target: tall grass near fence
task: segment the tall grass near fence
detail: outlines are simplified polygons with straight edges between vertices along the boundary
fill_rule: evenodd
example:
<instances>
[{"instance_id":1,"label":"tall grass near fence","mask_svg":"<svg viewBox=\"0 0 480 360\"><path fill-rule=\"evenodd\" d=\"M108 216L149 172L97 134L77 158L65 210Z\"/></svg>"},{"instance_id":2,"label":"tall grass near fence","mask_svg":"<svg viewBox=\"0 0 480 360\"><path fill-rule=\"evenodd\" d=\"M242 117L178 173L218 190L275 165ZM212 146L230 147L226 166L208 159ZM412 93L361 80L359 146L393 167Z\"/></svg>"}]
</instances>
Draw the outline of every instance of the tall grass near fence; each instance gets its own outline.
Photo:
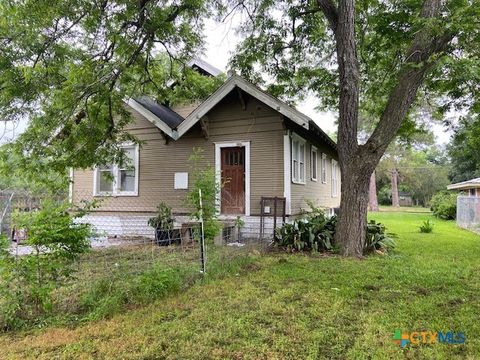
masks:
<instances>
[{"instance_id":1,"label":"tall grass near fence","mask_svg":"<svg viewBox=\"0 0 480 360\"><path fill-rule=\"evenodd\" d=\"M153 241L146 239L127 241L124 245L101 249L95 249L84 255L75 263L75 275L67 283L58 285L51 294L51 307L42 313L27 311L18 311L18 305L11 299L0 295L0 308L11 310L0 312L0 328L7 331L35 326L44 326L52 324L65 324L104 319L129 308L149 303L183 290L200 281L207 282L211 280L239 274L257 260L259 247L255 245L240 247L207 245L207 275L200 274L200 250L197 242L192 243L187 247L179 245L159 246Z\"/></svg>"}]
</instances>

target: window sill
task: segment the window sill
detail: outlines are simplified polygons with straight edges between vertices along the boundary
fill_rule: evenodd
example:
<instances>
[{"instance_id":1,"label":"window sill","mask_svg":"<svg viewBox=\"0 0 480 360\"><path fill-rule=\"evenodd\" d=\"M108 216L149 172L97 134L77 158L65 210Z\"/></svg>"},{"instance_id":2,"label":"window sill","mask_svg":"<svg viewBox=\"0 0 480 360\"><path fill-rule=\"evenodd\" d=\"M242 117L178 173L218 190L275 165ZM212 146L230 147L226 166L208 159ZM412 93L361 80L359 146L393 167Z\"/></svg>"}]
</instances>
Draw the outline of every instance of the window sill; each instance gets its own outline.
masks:
<instances>
[{"instance_id":1,"label":"window sill","mask_svg":"<svg viewBox=\"0 0 480 360\"><path fill-rule=\"evenodd\" d=\"M114 198L121 197L137 197L139 196L138 193L98 193L93 195L95 196L93 197L110 197Z\"/></svg>"},{"instance_id":2,"label":"window sill","mask_svg":"<svg viewBox=\"0 0 480 360\"><path fill-rule=\"evenodd\" d=\"M304 180L303 182L299 181L292 180L292 183L300 185L306 185L306 183Z\"/></svg>"}]
</instances>

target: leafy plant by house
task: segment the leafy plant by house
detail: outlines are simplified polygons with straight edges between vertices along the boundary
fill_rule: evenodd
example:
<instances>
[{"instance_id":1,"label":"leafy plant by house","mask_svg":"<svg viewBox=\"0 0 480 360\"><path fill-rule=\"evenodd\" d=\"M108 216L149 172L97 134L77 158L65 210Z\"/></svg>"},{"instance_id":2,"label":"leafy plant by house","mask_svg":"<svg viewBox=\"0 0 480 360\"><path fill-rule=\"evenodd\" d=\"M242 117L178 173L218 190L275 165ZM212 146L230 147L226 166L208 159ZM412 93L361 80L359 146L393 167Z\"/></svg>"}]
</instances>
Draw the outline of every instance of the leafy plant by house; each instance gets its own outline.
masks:
<instances>
[{"instance_id":1,"label":"leafy plant by house","mask_svg":"<svg viewBox=\"0 0 480 360\"><path fill-rule=\"evenodd\" d=\"M217 218L217 211L216 206L217 196L220 192L222 185L217 183L215 169L205 161L202 148L194 148L189 160L191 166L193 183L191 189L187 194L186 199L187 206L191 209L190 217L198 222L203 217L204 225L205 239L212 241L220 232L222 225ZM201 190L202 197L200 206L200 199L199 190Z\"/></svg>"},{"instance_id":2,"label":"leafy plant by house","mask_svg":"<svg viewBox=\"0 0 480 360\"><path fill-rule=\"evenodd\" d=\"M333 240L335 232L336 220L336 216L331 217L327 217L321 209L317 208L310 204L311 212L307 213L301 218L290 224L286 224L277 230L275 240L279 246L298 251L331 251L333 248Z\"/></svg>"},{"instance_id":3,"label":"leafy plant by house","mask_svg":"<svg viewBox=\"0 0 480 360\"><path fill-rule=\"evenodd\" d=\"M334 241L334 237L337 224L337 216L327 217L322 210L311 205L311 211L299 219L290 224L286 224L276 231L276 244L289 250L302 251L334 252L337 247ZM384 225L371 220L367 225L367 231L366 242L364 248L364 255L375 251L379 251L383 253L393 250L395 246L394 235L387 233Z\"/></svg>"},{"instance_id":4,"label":"leafy plant by house","mask_svg":"<svg viewBox=\"0 0 480 360\"><path fill-rule=\"evenodd\" d=\"M156 229L169 230L173 230L174 219L172 216L172 208L162 201L157 208L157 212L156 216L149 219L148 221L148 225Z\"/></svg>"},{"instance_id":5,"label":"leafy plant by house","mask_svg":"<svg viewBox=\"0 0 480 360\"><path fill-rule=\"evenodd\" d=\"M155 239L158 245L170 245L173 241L173 236L172 232L174 224L174 219L172 216L172 209L166 203L162 202L157 206L157 216L153 217L148 220L148 225L155 229Z\"/></svg>"},{"instance_id":6,"label":"leafy plant by house","mask_svg":"<svg viewBox=\"0 0 480 360\"><path fill-rule=\"evenodd\" d=\"M239 240L241 239L241 230L245 225L245 221L241 218L243 217L237 216L234 223L235 229L237 233L236 235L236 239Z\"/></svg>"},{"instance_id":7,"label":"leafy plant by house","mask_svg":"<svg viewBox=\"0 0 480 360\"><path fill-rule=\"evenodd\" d=\"M434 225L433 224L430 220L425 220L421 226L419 228L420 232L423 233L431 233L433 230Z\"/></svg>"},{"instance_id":8,"label":"leafy plant by house","mask_svg":"<svg viewBox=\"0 0 480 360\"><path fill-rule=\"evenodd\" d=\"M431 209L436 217L446 220L456 219L457 201L457 194L452 192L447 192L443 191L438 193L433 196L430 202Z\"/></svg>"}]
</instances>

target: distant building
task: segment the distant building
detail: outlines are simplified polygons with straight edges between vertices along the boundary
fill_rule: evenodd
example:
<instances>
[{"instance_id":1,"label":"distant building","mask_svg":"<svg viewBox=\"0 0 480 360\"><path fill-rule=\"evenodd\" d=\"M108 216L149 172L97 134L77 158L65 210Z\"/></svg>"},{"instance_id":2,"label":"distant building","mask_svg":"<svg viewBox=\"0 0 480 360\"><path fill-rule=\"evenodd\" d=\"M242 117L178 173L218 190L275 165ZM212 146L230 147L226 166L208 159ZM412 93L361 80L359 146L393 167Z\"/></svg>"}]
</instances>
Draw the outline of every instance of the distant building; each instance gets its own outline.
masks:
<instances>
[{"instance_id":1,"label":"distant building","mask_svg":"<svg viewBox=\"0 0 480 360\"><path fill-rule=\"evenodd\" d=\"M477 178L469 180L449 185L447 187L448 190L458 190L464 192L464 195L476 197L480 197L480 178Z\"/></svg>"},{"instance_id":2,"label":"distant building","mask_svg":"<svg viewBox=\"0 0 480 360\"><path fill-rule=\"evenodd\" d=\"M458 226L478 232L480 229L480 178L473 179L453 184L447 186L447 190L455 190L460 192L457 198L456 221Z\"/></svg>"},{"instance_id":3,"label":"distant building","mask_svg":"<svg viewBox=\"0 0 480 360\"><path fill-rule=\"evenodd\" d=\"M399 194L399 205L402 206L408 207L409 206L413 206L413 200L411 194L407 192L404 192L400 191Z\"/></svg>"}]
</instances>

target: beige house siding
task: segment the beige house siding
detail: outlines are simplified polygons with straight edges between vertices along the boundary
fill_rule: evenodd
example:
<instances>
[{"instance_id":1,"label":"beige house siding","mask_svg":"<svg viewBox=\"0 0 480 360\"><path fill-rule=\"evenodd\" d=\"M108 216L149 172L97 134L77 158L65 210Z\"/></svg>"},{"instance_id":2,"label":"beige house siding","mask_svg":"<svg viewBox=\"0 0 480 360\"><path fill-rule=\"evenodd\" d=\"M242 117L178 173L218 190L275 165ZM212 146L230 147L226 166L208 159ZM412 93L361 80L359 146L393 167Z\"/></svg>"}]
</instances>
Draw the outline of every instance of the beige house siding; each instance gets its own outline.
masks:
<instances>
[{"instance_id":1,"label":"beige house siding","mask_svg":"<svg viewBox=\"0 0 480 360\"><path fill-rule=\"evenodd\" d=\"M139 181L138 196L95 197L102 200L98 211L104 213L121 212L148 213L153 211L162 200L171 206L175 213L188 213L184 200L188 190L174 190L174 172L189 172L189 188L193 185L188 160L194 146L203 148L206 161L214 166L215 142L250 141L251 192L250 203L252 216L260 213L260 196L283 196L283 137L284 131L281 115L254 99L250 98L244 111L237 96L232 95L227 97L208 114L209 130L209 138L206 140L198 124L177 141L170 140L167 146L160 130L131 108L135 121L128 130L143 142L139 152ZM93 200L94 170L75 170L73 176L73 202L77 203L82 200Z\"/></svg>"},{"instance_id":2,"label":"beige house siding","mask_svg":"<svg viewBox=\"0 0 480 360\"><path fill-rule=\"evenodd\" d=\"M291 183L291 209L292 215L296 215L309 208L307 201L311 201L317 206L324 208L332 208L340 206L340 193L341 179L339 166L337 163L337 196L332 198L332 158L338 162L337 156L325 144L306 141L305 166L305 184L301 184ZM317 181L313 181L311 177L311 149L313 144L317 149ZM322 154L326 154L326 183L322 183L321 174L321 162Z\"/></svg>"},{"instance_id":3,"label":"beige house siding","mask_svg":"<svg viewBox=\"0 0 480 360\"><path fill-rule=\"evenodd\" d=\"M177 113L178 114L185 118L189 115L201 104L201 100L196 100L191 102L179 104L171 106L171 109Z\"/></svg>"}]
</instances>

